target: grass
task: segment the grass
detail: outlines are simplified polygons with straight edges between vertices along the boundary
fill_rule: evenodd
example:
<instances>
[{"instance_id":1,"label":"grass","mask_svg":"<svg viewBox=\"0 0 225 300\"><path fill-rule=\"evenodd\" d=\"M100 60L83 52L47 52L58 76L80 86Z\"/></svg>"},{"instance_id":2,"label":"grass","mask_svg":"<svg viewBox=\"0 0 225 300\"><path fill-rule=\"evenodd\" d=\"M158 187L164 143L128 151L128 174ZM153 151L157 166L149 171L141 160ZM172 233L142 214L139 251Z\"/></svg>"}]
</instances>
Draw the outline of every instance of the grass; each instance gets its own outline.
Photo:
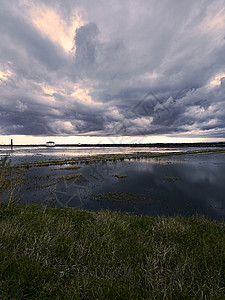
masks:
<instances>
[{"instance_id":1,"label":"grass","mask_svg":"<svg viewBox=\"0 0 225 300\"><path fill-rule=\"evenodd\" d=\"M97 180L99 180L101 179L96 176L92 174L90 174L91 177Z\"/></svg>"},{"instance_id":2,"label":"grass","mask_svg":"<svg viewBox=\"0 0 225 300\"><path fill-rule=\"evenodd\" d=\"M127 175L118 174L114 174L111 176L118 178L118 179L122 179L128 177Z\"/></svg>"},{"instance_id":3,"label":"grass","mask_svg":"<svg viewBox=\"0 0 225 300\"><path fill-rule=\"evenodd\" d=\"M81 166L69 166L67 167L55 169L58 170L77 170L81 168Z\"/></svg>"},{"instance_id":4,"label":"grass","mask_svg":"<svg viewBox=\"0 0 225 300\"><path fill-rule=\"evenodd\" d=\"M77 182L88 182L88 179L84 177L81 173L77 174L71 174L65 175L59 178L61 180L75 180Z\"/></svg>"},{"instance_id":5,"label":"grass","mask_svg":"<svg viewBox=\"0 0 225 300\"><path fill-rule=\"evenodd\" d=\"M11 165L11 161L6 157L2 157L4 158L0 158L0 206L4 200L7 199L9 204L15 201L19 201L21 198L21 196L19 196L24 180L26 174L26 170L22 169L12 168Z\"/></svg>"},{"instance_id":6,"label":"grass","mask_svg":"<svg viewBox=\"0 0 225 300\"><path fill-rule=\"evenodd\" d=\"M225 226L224 222L211 221L203 217L177 218L138 216L106 211L91 212L68 208L63 210L29 205L12 204L8 206L3 203L0 208L0 299L7 299L225 299Z\"/></svg>"}]
</instances>

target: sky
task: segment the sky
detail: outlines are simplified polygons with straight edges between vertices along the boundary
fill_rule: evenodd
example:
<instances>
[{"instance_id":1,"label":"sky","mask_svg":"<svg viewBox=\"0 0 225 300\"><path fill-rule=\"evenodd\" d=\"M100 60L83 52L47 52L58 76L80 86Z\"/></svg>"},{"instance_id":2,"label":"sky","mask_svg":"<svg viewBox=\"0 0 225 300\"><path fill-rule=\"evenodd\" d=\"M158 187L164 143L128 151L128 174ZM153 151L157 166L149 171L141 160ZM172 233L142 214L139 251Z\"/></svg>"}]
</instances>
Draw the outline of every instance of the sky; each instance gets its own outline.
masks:
<instances>
[{"instance_id":1,"label":"sky","mask_svg":"<svg viewBox=\"0 0 225 300\"><path fill-rule=\"evenodd\" d=\"M7 144L12 137L17 144L42 143L51 139L59 143L121 143L225 141L225 0L167 0L163 1L153 0L24 0L0 0L0 144Z\"/></svg>"}]
</instances>

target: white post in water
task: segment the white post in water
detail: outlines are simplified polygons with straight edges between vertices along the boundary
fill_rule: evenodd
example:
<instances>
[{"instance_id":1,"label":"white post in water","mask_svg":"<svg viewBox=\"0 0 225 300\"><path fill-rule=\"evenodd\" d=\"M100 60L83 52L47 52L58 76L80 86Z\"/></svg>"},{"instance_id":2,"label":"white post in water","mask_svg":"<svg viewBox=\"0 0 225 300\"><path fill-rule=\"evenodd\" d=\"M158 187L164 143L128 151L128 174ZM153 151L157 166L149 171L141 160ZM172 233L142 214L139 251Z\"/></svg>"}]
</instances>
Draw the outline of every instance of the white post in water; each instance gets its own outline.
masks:
<instances>
[{"instance_id":1,"label":"white post in water","mask_svg":"<svg viewBox=\"0 0 225 300\"><path fill-rule=\"evenodd\" d=\"M11 150L13 150L13 139L11 139Z\"/></svg>"}]
</instances>

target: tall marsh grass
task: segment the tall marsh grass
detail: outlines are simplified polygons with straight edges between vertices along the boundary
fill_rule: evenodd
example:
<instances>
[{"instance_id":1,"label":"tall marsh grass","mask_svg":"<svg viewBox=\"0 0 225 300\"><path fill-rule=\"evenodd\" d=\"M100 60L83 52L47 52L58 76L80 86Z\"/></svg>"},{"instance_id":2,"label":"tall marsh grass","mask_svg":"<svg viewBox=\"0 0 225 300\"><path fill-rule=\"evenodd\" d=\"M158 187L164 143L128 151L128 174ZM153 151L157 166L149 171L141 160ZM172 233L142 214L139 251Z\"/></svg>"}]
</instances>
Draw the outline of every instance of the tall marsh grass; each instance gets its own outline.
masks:
<instances>
[{"instance_id":1,"label":"tall marsh grass","mask_svg":"<svg viewBox=\"0 0 225 300\"><path fill-rule=\"evenodd\" d=\"M13 204L7 207L3 204L0 209L0 299L7 299L225 299L225 226L224 222L211 221L203 217L180 218L138 216L106 211L91 212L68 208L62 210L31 205L17 205Z\"/></svg>"},{"instance_id":2,"label":"tall marsh grass","mask_svg":"<svg viewBox=\"0 0 225 300\"><path fill-rule=\"evenodd\" d=\"M13 202L17 202L22 198L23 194L21 193L21 189L23 184L26 172L24 168L15 168L11 166L11 162L6 156L0 159L0 205L5 201L9 204Z\"/></svg>"}]
</instances>

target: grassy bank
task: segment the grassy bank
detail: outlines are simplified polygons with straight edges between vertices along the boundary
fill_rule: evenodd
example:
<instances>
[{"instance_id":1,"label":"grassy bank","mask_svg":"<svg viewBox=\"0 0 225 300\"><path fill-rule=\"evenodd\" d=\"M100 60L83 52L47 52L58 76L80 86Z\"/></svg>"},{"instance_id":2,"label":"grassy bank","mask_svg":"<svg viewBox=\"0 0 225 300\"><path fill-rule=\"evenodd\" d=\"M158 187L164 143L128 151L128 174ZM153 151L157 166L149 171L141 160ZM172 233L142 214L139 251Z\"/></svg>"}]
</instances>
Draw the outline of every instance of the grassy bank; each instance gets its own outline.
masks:
<instances>
[{"instance_id":1,"label":"grassy bank","mask_svg":"<svg viewBox=\"0 0 225 300\"><path fill-rule=\"evenodd\" d=\"M183 218L145 217L105 211L93 212L82 211L70 208L64 210L38 207L29 205L11 205L7 207L4 203L0 208L0 299L135 299L182 299L186 298L195 299L225 299L225 224L205 219L201 217Z\"/></svg>"}]
</instances>

